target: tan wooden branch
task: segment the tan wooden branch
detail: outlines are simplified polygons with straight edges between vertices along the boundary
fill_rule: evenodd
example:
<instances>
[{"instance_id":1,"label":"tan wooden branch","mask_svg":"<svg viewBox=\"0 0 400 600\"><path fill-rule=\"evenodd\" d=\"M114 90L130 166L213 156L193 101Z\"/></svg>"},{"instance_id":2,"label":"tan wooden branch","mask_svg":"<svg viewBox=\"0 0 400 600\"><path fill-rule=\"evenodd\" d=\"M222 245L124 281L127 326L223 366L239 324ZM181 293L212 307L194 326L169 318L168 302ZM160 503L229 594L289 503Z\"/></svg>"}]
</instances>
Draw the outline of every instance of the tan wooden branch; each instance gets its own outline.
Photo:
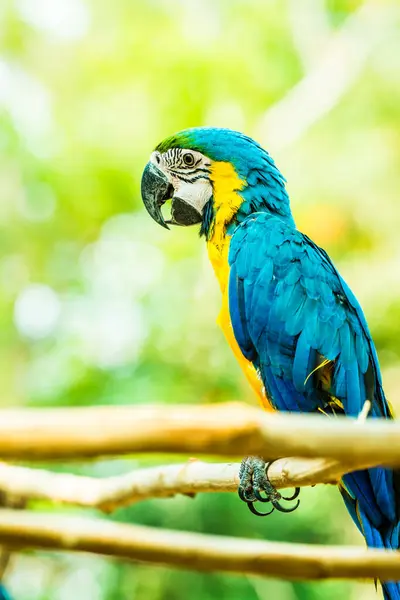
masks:
<instances>
[{"instance_id":1,"label":"tan wooden branch","mask_svg":"<svg viewBox=\"0 0 400 600\"><path fill-rule=\"evenodd\" d=\"M239 480L239 463L207 463L192 458L188 462L181 464L138 469L125 474L104 478L100 478L53 472L41 469L34 469L0 463L0 492L23 500L36 499L79 506L97 508L108 513L118 507L153 498L164 498L179 494L191 495L208 492L237 492ZM310 459L289 458L277 460L270 466L269 475L272 484L278 489L283 488L314 485L320 483L334 483L345 473L365 465L345 464L329 459Z\"/></svg>"},{"instance_id":2,"label":"tan wooden branch","mask_svg":"<svg viewBox=\"0 0 400 600\"><path fill-rule=\"evenodd\" d=\"M339 547L281 543L165 530L135 525L128 525L90 518L79 518L51 513L21 512L5 509L0 512L0 543L15 549L28 549L36 548L69 551L82 551L114 557L201 571L226 571L244 574L279 577L288 579L365 578L378 578L382 580L400 580L400 552L369 550L357 547Z\"/></svg>"},{"instance_id":3,"label":"tan wooden branch","mask_svg":"<svg viewBox=\"0 0 400 600\"><path fill-rule=\"evenodd\" d=\"M47 459L72 459L134 453L176 452L190 455L211 454L225 456L261 455L270 460L284 456L325 457L353 464L373 464L400 465L400 422L367 418L366 423L357 423L354 419L319 415L271 414L240 403L227 403L207 406L176 405L172 406L140 406L4 410L0 411L0 457L4 459L40 460Z\"/></svg>"},{"instance_id":4,"label":"tan wooden branch","mask_svg":"<svg viewBox=\"0 0 400 600\"><path fill-rule=\"evenodd\" d=\"M33 469L0 463L0 491L28 499L37 499L88 507L98 508L107 512L119 507L151 498L164 498L179 494L191 495L203 492L233 492L237 490L238 482L239 463L207 463L197 460L189 460L188 463L135 470L125 474L102 479L62 473L55 473L41 469ZM333 481L332 473L326 474L320 472L327 462L323 459L310 460L292 459L281 459L272 465L269 472L271 481L277 488L290 487L297 485L310 485L324 481ZM314 476L312 470L315 466L317 470Z\"/></svg>"},{"instance_id":5,"label":"tan wooden branch","mask_svg":"<svg viewBox=\"0 0 400 600\"><path fill-rule=\"evenodd\" d=\"M149 468L140 468L125 474L104 478L75 475L68 473L54 473L47 470L30 468L0 463L0 498L7 499L8 507L14 507L12 499L18 499L18 506L31 499L37 499L88 507L97 508L107 512L117 507L152 498L163 498L178 494L193 495L202 492L227 492L236 491L239 483L239 463L206 463L196 459L190 459L187 463ZM348 471L377 464L342 463L333 459L322 458L310 459L286 458L277 460L270 466L269 475L272 484L277 488L292 487L334 482ZM357 419L358 424L364 423L368 415L371 405L367 400Z\"/></svg>"}]
</instances>

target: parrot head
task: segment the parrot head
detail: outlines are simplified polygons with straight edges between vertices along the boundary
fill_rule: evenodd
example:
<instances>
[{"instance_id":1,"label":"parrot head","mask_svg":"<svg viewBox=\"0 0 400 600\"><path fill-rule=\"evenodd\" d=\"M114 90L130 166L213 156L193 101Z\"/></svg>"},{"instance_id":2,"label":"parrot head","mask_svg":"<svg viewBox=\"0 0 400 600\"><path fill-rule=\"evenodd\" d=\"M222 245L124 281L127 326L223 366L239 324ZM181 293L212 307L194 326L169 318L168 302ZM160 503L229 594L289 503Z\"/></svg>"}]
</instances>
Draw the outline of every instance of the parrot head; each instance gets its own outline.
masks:
<instances>
[{"instance_id":1,"label":"parrot head","mask_svg":"<svg viewBox=\"0 0 400 600\"><path fill-rule=\"evenodd\" d=\"M200 224L200 234L209 239L216 223L226 229L239 223L251 213L261 211L269 211L288 219L292 219L284 179L270 156L260 145L250 138L238 132L227 129L211 128L192 128L180 132L167 138L158 145L152 153L143 173L141 185L142 198L147 211L157 223L169 229L169 224L184 226ZM162 212L163 204L171 200L171 213L169 219L165 219Z\"/></svg>"}]
</instances>

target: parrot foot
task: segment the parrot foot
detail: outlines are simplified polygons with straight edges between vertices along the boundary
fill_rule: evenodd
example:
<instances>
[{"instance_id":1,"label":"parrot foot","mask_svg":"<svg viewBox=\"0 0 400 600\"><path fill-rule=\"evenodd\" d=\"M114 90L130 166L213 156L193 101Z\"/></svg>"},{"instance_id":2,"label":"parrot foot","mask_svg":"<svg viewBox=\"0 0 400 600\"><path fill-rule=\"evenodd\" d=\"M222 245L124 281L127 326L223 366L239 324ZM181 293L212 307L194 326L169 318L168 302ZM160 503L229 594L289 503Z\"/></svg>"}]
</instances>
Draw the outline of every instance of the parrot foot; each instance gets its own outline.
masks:
<instances>
[{"instance_id":1,"label":"parrot foot","mask_svg":"<svg viewBox=\"0 0 400 600\"><path fill-rule=\"evenodd\" d=\"M297 499L301 489L297 486L293 495L289 497L282 496L271 483L268 477L268 471L271 465L274 461L267 463L260 457L247 457L242 460L239 472L239 476L240 482L238 490L238 494L241 500L247 503L250 511L254 514L260 516L266 516L272 513L275 509L281 512L288 513L292 512L299 506L300 500L298 500L293 507L284 507L279 501L283 499L289 501ZM272 506L271 510L265 513L260 512L253 506L256 501L261 502L271 502ZM265 495L261 494L265 491Z\"/></svg>"}]
</instances>

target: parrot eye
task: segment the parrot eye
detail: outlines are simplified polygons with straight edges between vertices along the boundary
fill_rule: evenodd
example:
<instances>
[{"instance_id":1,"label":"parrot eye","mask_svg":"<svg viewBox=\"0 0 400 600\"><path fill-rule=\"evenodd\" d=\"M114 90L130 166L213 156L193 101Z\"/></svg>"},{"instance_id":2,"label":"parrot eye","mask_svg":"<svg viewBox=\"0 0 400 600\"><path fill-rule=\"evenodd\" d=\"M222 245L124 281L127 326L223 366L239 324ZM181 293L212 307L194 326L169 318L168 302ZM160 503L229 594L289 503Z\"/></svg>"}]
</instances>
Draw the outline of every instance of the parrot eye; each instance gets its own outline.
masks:
<instances>
[{"instance_id":1,"label":"parrot eye","mask_svg":"<svg viewBox=\"0 0 400 600\"><path fill-rule=\"evenodd\" d=\"M184 162L186 166L193 166L195 161L194 157L191 153L187 153L183 155L183 162Z\"/></svg>"}]
</instances>

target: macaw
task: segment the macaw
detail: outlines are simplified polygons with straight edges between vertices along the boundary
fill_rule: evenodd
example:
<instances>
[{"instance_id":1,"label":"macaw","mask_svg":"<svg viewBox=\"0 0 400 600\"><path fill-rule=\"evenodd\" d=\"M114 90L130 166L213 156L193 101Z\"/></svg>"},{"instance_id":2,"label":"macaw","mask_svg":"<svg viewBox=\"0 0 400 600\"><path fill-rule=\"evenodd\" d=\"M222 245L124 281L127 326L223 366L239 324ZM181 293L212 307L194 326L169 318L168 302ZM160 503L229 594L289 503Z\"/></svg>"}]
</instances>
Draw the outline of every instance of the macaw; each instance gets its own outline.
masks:
<instances>
[{"instance_id":1,"label":"macaw","mask_svg":"<svg viewBox=\"0 0 400 600\"><path fill-rule=\"evenodd\" d=\"M383 390L378 358L365 317L356 298L324 250L296 228L291 212L284 178L267 152L251 138L233 130L214 128L191 128L168 137L155 148L143 172L141 188L144 205L154 220L167 229L170 224L184 226L200 224L200 236L205 238L209 257L223 294L219 323L240 365L254 390L266 408L292 412L358 415L368 399L371 404L369 417L393 418ZM379 467L346 474L338 485L349 512L370 547L399 549L400 471ZM268 481L268 470L262 459L249 457L243 461L240 476L239 494L254 512L254 500L269 501L279 510L290 512L293 508L284 508L279 501L281 497ZM400 600L400 582L383 582L384 600ZM160 208L171 199L171 217L166 221Z\"/></svg>"}]
</instances>

